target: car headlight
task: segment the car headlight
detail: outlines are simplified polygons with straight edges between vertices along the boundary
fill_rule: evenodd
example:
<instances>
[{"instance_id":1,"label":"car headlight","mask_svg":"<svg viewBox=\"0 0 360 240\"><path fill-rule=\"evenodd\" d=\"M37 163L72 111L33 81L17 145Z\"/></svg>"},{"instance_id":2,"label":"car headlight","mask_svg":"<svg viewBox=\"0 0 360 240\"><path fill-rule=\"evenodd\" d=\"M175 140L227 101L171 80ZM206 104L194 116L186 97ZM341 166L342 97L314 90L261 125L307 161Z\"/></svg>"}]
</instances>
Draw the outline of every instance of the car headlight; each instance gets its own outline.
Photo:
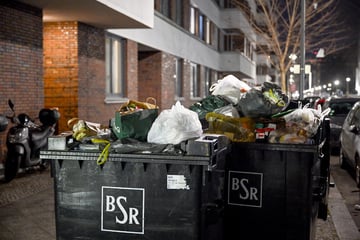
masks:
<instances>
[{"instance_id":1,"label":"car headlight","mask_svg":"<svg viewBox=\"0 0 360 240\"><path fill-rule=\"evenodd\" d=\"M342 129L341 128L343 127L341 125L333 124L335 123L330 123L330 128Z\"/></svg>"}]
</instances>

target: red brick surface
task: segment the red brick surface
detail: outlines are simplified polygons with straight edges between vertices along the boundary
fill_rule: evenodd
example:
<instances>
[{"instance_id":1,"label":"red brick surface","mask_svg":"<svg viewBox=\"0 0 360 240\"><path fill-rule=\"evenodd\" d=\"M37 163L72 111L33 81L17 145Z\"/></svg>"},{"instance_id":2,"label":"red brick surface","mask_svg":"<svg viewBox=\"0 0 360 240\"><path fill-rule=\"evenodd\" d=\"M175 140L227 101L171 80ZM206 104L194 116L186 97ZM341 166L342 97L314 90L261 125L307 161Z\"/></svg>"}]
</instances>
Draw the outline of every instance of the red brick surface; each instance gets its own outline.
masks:
<instances>
[{"instance_id":1,"label":"red brick surface","mask_svg":"<svg viewBox=\"0 0 360 240\"><path fill-rule=\"evenodd\" d=\"M13 1L2 1L0 4L0 113L6 113L8 110L7 100L11 98L15 105L15 109L17 113L25 112L32 118L37 117L40 109L44 104L43 86L42 49L42 10ZM0 133L0 161L4 158L5 150L5 137L6 133Z\"/></svg>"},{"instance_id":2,"label":"red brick surface","mask_svg":"<svg viewBox=\"0 0 360 240\"><path fill-rule=\"evenodd\" d=\"M75 21L63 22L42 22L42 10L14 1L4 0L0 4L0 111L3 112L8 109L6 102L10 97L15 103L17 112L25 112L35 118L42 107L58 107L61 115L58 128L59 133L68 130L67 121L74 117L107 125L110 118L114 117L114 112L120 107L121 103L106 103L105 60L105 30ZM175 92L176 57L170 54L156 50L140 52L137 42L126 40L126 49L125 53L126 63L126 91L124 101L128 98L143 101L148 97L154 97L157 101L160 111L171 107L177 100ZM184 95L181 99L183 106L189 106L197 100L190 99L190 61L184 60ZM5 133L0 133L0 158L5 150ZM185 10L190 1L186 0L184 4ZM182 26L187 28L189 23L185 21Z\"/></svg>"}]
</instances>

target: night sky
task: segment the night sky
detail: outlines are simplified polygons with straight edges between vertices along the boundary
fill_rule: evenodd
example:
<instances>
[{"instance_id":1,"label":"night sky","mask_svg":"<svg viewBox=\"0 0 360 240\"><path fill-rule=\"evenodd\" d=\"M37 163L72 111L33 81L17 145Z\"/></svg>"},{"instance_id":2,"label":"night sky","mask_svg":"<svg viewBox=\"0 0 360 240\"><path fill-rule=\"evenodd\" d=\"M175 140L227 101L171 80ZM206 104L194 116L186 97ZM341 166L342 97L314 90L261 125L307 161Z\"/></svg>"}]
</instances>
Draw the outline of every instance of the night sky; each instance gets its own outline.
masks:
<instances>
[{"instance_id":1,"label":"night sky","mask_svg":"<svg viewBox=\"0 0 360 240\"><path fill-rule=\"evenodd\" d=\"M352 80L350 83L350 90L354 88L355 84L353 80L355 79L355 70L357 66L358 62L358 58L359 50L358 44L360 36L360 0L340 0L341 13L343 17L347 24L349 31L350 38L352 45L346 49L332 55L326 56L326 58L321 60L321 72L320 74L321 84L326 84L332 82L337 79L340 80L342 89L344 92L346 87L345 80L346 77L350 77ZM354 92L350 91L350 93L356 93Z\"/></svg>"}]
</instances>

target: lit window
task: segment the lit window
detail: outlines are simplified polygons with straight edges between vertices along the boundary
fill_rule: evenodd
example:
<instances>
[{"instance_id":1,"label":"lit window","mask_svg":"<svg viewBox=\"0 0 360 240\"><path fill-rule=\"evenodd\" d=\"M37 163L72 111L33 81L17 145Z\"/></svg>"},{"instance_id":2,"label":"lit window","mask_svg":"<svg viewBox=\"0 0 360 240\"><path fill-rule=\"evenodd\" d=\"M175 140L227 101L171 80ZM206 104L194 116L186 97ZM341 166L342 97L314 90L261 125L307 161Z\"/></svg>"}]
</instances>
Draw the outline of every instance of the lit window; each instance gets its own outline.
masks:
<instances>
[{"instance_id":1,"label":"lit window","mask_svg":"<svg viewBox=\"0 0 360 240\"><path fill-rule=\"evenodd\" d=\"M209 19L206 19L206 28L205 33L206 31L206 36L205 40L207 44L211 44L212 42L212 38L211 40L212 34L211 27L211 23Z\"/></svg>"},{"instance_id":2,"label":"lit window","mask_svg":"<svg viewBox=\"0 0 360 240\"><path fill-rule=\"evenodd\" d=\"M107 97L125 97L125 61L124 57L125 47L125 40L118 37L106 35L106 93Z\"/></svg>"},{"instance_id":3,"label":"lit window","mask_svg":"<svg viewBox=\"0 0 360 240\"><path fill-rule=\"evenodd\" d=\"M195 34L196 18L195 16L196 14L195 8L191 7L190 12L190 33Z\"/></svg>"},{"instance_id":4,"label":"lit window","mask_svg":"<svg viewBox=\"0 0 360 240\"><path fill-rule=\"evenodd\" d=\"M205 39L205 34L204 30L205 32L204 27L205 17L201 14L199 14L199 22L198 20L199 26L199 38L203 40Z\"/></svg>"}]
</instances>

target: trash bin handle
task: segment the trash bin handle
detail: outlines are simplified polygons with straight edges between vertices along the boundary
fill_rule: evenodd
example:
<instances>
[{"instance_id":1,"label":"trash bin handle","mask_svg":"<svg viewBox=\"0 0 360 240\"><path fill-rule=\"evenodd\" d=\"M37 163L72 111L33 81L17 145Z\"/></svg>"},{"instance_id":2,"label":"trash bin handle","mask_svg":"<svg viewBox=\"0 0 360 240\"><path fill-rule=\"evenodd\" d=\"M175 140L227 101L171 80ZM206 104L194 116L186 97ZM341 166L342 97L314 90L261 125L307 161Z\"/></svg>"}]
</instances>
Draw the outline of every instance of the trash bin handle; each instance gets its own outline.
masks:
<instances>
[{"instance_id":1,"label":"trash bin handle","mask_svg":"<svg viewBox=\"0 0 360 240\"><path fill-rule=\"evenodd\" d=\"M326 137L318 146L319 152L319 156L320 158L324 157L324 153L322 151L324 145L326 141Z\"/></svg>"},{"instance_id":2,"label":"trash bin handle","mask_svg":"<svg viewBox=\"0 0 360 240\"><path fill-rule=\"evenodd\" d=\"M218 156L224 152L225 151L229 151L228 147L223 147L225 148L222 148L216 152L216 156L211 158L210 161L212 161L208 164L211 165L207 168L210 170L216 168L216 167L218 164Z\"/></svg>"}]
</instances>

